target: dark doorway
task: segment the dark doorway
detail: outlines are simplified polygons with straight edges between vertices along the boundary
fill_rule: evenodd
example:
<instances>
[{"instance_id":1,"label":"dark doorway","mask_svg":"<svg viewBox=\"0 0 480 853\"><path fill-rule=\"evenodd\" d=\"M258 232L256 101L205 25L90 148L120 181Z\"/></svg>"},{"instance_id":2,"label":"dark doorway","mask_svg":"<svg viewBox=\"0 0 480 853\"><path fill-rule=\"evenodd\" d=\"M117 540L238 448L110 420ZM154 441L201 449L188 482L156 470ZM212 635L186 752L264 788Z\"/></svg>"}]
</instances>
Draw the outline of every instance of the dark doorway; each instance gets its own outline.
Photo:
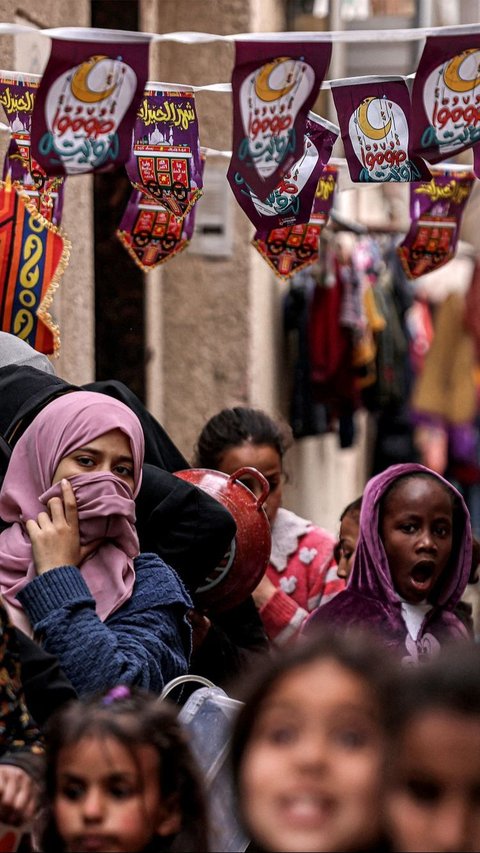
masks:
<instances>
[{"instance_id":1,"label":"dark doorway","mask_svg":"<svg viewBox=\"0 0 480 853\"><path fill-rule=\"evenodd\" d=\"M94 175L94 186L95 328L96 379L120 379L144 401L145 397L144 344L144 306L143 275L114 234L122 216L132 189L123 167L115 172ZM139 18L138 0L92 0L91 5L92 26L97 28L138 30Z\"/></svg>"}]
</instances>

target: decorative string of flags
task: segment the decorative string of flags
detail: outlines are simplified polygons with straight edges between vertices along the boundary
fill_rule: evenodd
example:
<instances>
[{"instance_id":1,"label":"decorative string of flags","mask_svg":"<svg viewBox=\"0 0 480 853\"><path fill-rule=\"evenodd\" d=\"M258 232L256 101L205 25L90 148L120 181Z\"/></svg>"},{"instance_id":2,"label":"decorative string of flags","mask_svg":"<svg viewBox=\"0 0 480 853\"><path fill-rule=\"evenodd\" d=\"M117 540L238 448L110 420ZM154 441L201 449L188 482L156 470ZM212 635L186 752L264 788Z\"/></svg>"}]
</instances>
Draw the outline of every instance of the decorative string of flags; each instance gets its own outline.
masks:
<instances>
[{"instance_id":1,"label":"decorative string of flags","mask_svg":"<svg viewBox=\"0 0 480 853\"><path fill-rule=\"evenodd\" d=\"M383 31L238 34L229 36L201 33L159 34L72 28L39 31L24 25L0 24L0 33L36 32L52 39L50 58L42 76L0 71L0 100L12 133L0 189L0 328L18 335L44 353L57 351L60 337L47 309L68 258L69 244L60 227L65 180L83 174L125 167L133 190L116 235L136 263L147 272L185 249L192 236L195 210L203 191L203 170L206 153L201 147L195 93L200 89L232 93L233 139L227 178L235 198L256 228L253 244L279 278L286 278L318 259L320 234L328 219L339 171L331 160L333 145L341 133L351 181L355 184L409 183L411 199L411 227L398 249L406 274L413 279L447 262L454 255L461 218L476 176L480 178L480 26ZM219 83L203 87L148 81L149 44L164 40L199 44L215 40L233 42L236 51L231 84ZM326 81L334 42L415 40L427 39L415 74L408 77L388 75ZM311 111L321 89L330 87L338 117L339 127ZM472 148L474 167L444 167L443 161Z\"/></svg>"}]
</instances>

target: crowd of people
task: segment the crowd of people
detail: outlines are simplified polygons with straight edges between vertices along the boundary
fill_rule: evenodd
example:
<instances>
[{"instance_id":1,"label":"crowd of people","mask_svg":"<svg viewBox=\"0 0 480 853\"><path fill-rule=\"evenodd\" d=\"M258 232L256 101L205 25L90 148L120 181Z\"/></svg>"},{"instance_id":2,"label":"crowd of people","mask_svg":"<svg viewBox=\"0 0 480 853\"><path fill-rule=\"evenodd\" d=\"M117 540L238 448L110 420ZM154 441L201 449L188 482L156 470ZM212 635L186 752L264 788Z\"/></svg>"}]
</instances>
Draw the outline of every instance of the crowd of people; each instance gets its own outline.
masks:
<instances>
[{"instance_id":1,"label":"crowd of people","mask_svg":"<svg viewBox=\"0 0 480 853\"><path fill-rule=\"evenodd\" d=\"M183 687L163 698L164 687L191 673L237 698L227 766L245 842L237 850L266 851L480 851L480 648L466 591L476 583L480 546L472 536L469 512L459 490L435 472L415 463L395 464L368 481L363 494L342 511L337 537L282 506L284 458L292 439L288 426L260 410L238 406L215 413L200 432L192 462L196 467L234 475L256 496L268 484L265 510L272 537L268 568L253 591L233 606L206 606L203 594L220 564L219 584L233 562L221 558L235 553L235 520L219 499L174 474L190 466L165 431L127 387L115 381L76 387L54 375L50 361L13 336L0 333L0 708L0 822L5 830L0 849L102 853L216 850L216 824L225 818L212 805L208 780L180 711L192 691Z\"/></svg>"}]
</instances>

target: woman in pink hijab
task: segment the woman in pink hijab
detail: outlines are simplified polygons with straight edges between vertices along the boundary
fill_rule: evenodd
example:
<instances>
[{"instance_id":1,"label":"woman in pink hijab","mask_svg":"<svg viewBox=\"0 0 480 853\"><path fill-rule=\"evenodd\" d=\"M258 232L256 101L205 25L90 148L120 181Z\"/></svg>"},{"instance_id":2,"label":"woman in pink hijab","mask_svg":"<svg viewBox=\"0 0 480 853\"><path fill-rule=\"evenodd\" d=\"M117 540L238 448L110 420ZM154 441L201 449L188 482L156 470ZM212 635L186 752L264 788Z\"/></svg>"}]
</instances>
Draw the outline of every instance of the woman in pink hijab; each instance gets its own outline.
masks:
<instances>
[{"instance_id":1,"label":"woman in pink hijab","mask_svg":"<svg viewBox=\"0 0 480 853\"><path fill-rule=\"evenodd\" d=\"M192 604L177 574L155 554L140 554L135 524L135 498L140 487L144 445L143 431L136 415L120 401L93 392L81 391L66 394L50 402L36 417L15 446L0 494L0 518L12 525L0 534L0 591L14 625L34 636L48 651L56 655L79 694L103 691L119 683L139 686L158 694L166 682L187 670L190 647L190 629L186 615Z\"/></svg>"}]
</instances>

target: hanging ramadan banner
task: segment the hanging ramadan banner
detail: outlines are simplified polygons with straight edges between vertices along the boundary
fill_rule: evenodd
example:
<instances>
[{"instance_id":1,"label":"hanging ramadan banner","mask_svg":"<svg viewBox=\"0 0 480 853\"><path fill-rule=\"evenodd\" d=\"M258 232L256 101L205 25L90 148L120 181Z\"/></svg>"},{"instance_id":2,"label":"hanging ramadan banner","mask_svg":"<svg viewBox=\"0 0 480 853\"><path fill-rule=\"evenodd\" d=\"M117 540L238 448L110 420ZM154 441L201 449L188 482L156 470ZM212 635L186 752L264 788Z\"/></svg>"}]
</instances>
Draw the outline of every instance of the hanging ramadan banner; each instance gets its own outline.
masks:
<instances>
[{"instance_id":1,"label":"hanging ramadan banner","mask_svg":"<svg viewBox=\"0 0 480 853\"><path fill-rule=\"evenodd\" d=\"M415 78L412 96L412 146L416 153L434 163L466 150L480 140L480 30L476 34L428 36Z\"/></svg>"},{"instance_id":2,"label":"hanging ramadan banner","mask_svg":"<svg viewBox=\"0 0 480 853\"><path fill-rule=\"evenodd\" d=\"M263 201L273 192L287 172L302 156L307 115L315 100L329 64L331 53L331 43L273 42L250 42L236 41L236 59L232 77L233 117L233 133L232 156L227 176L233 190L236 175L240 174L254 193Z\"/></svg>"},{"instance_id":3,"label":"hanging ramadan banner","mask_svg":"<svg viewBox=\"0 0 480 853\"><path fill-rule=\"evenodd\" d=\"M410 185L410 204L411 226L405 238L397 248L407 278L414 279L442 266L454 257L459 234L461 219L473 186L474 174L469 170L455 172L433 168L431 181Z\"/></svg>"},{"instance_id":4,"label":"hanging ramadan banner","mask_svg":"<svg viewBox=\"0 0 480 853\"><path fill-rule=\"evenodd\" d=\"M12 181L18 183L41 214L55 224L60 224L63 204L63 179L59 177L47 178L46 173L31 155L31 121L36 93L40 82L40 76L6 71L0 71L0 104L4 111L12 131L10 143L4 163L3 178L9 173Z\"/></svg>"},{"instance_id":5,"label":"hanging ramadan banner","mask_svg":"<svg viewBox=\"0 0 480 853\"><path fill-rule=\"evenodd\" d=\"M308 222L312 209L315 193L320 176L331 155L332 149L339 132L338 127L310 112L306 124L306 131L304 139L304 150L302 156L287 172L272 193L263 201L258 198L238 172L234 177L233 190L238 202L258 231L268 231L274 228Z\"/></svg>"},{"instance_id":6,"label":"hanging ramadan banner","mask_svg":"<svg viewBox=\"0 0 480 853\"><path fill-rule=\"evenodd\" d=\"M401 77L362 77L345 80L332 81L331 88L340 124L345 152L352 182L408 182L428 179L430 172L421 158L411 156L409 149L410 96L406 81Z\"/></svg>"},{"instance_id":7,"label":"hanging ramadan banner","mask_svg":"<svg viewBox=\"0 0 480 853\"><path fill-rule=\"evenodd\" d=\"M130 157L132 133L136 111L142 95L148 71L148 52L149 42L145 36L122 42L117 34L117 41L92 41L93 30L80 30L77 41L52 38L52 50L37 93L32 122L32 147L34 156L48 175L72 175L106 170L124 162Z\"/></svg>"},{"instance_id":8,"label":"hanging ramadan banner","mask_svg":"<svg viewBox=\"0 0 480 853\"><path fill-rule=\"evenodd\" d=\"M133 186L167 208L179 218L186 216L202 193L202 175L197 116L193 91L176 90L159 83L148 82L135 122L132 154L125 167Z\"/></svg>"},{"instance_id":9,"label":"hanging ramadan banner","mask_svg":"<svg viewBox=\"0 0 480 853\"><path fill-rule=\"evenodd\" d=\"M330 210L332 206L337 176L337 168L327 164L318 183L313 206L309 221L305 223L283 228L275 228L268 232L256 232L252 244L267 262L275 274L282 279L287 279L304 268L318 261L319 257L319 241L321 232L328 220Z\"/></svg>"},{"instance_id":10,"label":"hanging ramadan banner","mask_svg":"<svg viewBox=\"0 0 480 853\"><path fill-rule=\"evenodd\" d=\"M184 250L190 241L194 229L195 207L180 220L165 207L137 190L133 190L120 224L116 232L117 237L133 259L143 272L147 272L172 258Z\"/></svg>"},{"instance_id":11,"label":"hanging ramadan banner","mask_svg":"<svg viewBox=\"0 0 480 853\"><path fill-rule=\"evenodd\" d=\"M49 309L53 299L53 294L68 263L70 244L61 231L37 212L35 208L27 203L24 196L8 180L0 183L0 328L24 340L37 350L48 355L58 351L60 343L59 329L50 316Z\"/></svg>"}]
</instances>

